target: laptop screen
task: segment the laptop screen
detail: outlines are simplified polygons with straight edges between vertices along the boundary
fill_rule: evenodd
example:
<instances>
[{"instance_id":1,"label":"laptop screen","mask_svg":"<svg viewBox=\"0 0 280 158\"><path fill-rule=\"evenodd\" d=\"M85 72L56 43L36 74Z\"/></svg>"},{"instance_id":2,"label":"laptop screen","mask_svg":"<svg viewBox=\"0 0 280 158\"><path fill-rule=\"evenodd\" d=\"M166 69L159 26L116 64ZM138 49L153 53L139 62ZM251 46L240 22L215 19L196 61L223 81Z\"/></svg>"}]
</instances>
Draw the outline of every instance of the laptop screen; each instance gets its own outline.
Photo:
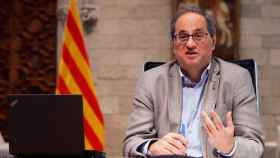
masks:
<instances>
[{"instance_id":1,"label":"laptop screen","mask_svg":"<svg viewBox=\"0 0 280 158\"><path fill-rule=\"evenodd\" d=\"M33 154L72 155L81 154L84 150L83 120L83 116L82 95L69 95L33 94L17 94L8 96L10 105L8 133L9 135L9 147L10 153L19 155L22 154Z\"/></svg>"}]
</instances>

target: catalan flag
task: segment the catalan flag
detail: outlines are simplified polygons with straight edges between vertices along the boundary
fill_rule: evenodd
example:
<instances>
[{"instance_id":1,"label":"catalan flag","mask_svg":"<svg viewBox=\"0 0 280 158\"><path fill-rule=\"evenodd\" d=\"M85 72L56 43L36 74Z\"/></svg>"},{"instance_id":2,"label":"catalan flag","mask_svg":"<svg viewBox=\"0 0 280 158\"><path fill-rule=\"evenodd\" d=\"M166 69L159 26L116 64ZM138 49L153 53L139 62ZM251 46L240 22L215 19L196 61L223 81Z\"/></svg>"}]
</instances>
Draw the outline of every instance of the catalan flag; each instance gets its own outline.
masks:
<instances>
[{"instance_id":1,"label":"catalan flag","mask_svg":"<svg viewBox=\"0 0 280 158\"><path fill-rule=\"evenodd\" d=\"M84 123L85 145L85 150L90 150L103 151L104 147L104 122L102 113L100 109L96 94L89 62L84 40L83 29L81 23L79 11L77 5L77 0L71 0L70 4L70 8L68 10L67 20L64 29L64 36L59 68L57 80L56 94L80 94L83 96L84 116Z\"/></svg>"}]
</instances>

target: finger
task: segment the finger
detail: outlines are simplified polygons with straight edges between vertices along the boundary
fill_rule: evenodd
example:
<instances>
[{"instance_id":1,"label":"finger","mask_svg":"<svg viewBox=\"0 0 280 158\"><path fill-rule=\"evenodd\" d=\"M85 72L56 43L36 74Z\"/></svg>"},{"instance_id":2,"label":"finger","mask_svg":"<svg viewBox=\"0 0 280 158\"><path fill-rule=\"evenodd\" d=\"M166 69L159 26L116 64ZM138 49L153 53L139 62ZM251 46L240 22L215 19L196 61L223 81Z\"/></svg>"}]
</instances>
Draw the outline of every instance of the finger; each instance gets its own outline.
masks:
<instances>
[{"instance_id":1,"label":"finger","mask_svg":"<svg viewBox=\"0 0 280 158\"><path fill-rule=\"evenodd\" d=\"M185 144L183 144L178 140L174 139L170 139L169 142L169 143L175 147L179 150L183 151L187 149L186 148L184 145Z\"/></svg>"},{"instance_id":2,"label":"finger","mask_svg":"<svg viewBox=\"0 0 280 158\"><path fill-rule=\"evenodd\" d=\"M165 148L165 144L166 144L164 140L163 139L159 139L159 140L152 144L151 145L148 150L149 150L151 155L160 155L158 154L163 155L168 155L172 154L172 152L166 149Z\"/></svg>"},{"instance_id":3,"label":"finger","mask_svg":"<svg viewBox=\"0 0 280 158\"><path fill-rule=\"evenodd\" d=\"M212 111L211 114L211 116L213 120L217 130L219 131L220 130L224 128L224 126L220 118L216 112Z\"/></svg>"},{"instance_id":4,"label":"finger","mask_svg":"<svg viewBox=\"0 0 280 158\"><path fill-rule=\"evenodd\" d=\"M178 140L171 137L167 137L169 138L166 138L166 141L173 146L182 152L185 152L187 148L186 147L183 143Z\"/></svg>"},{"instance_id":5,"label":"finger","mask_svg":"<svg viewBox=\"0 0 280 158\"><path fill-rule=\"evenodd\" d=\"M227 120L227 127L231 128L235 128L234 127L232 116L232 112L228 112L226 116Z\"/></svg>"},{"instance_id":6,"label":"finger","mask_svg":"<svg viewBox=\"0 0 280 158\"><path fill-rule=\"evenodd\" d=\"M203 122L203 126L208 136L209 137L213 137L213 135L209 130L207 127L208 126L204 123Z\"/></svg>"},{"instance_id":7,"label":"finger","mask_svg":"<svg viewBox=\"0 0 280 158\"><path fill-rule=\"evenodd\" d=\"M186 148L187 147L187 143L188 143L186 139L183 135L176 133L170 133L170 135L172 138L173 139L177 140Z\"/></svg>"},{"instance_id":8,"label":"finger","mask_svg":"<svg viewBox=\"0 0 280 158\"><path fill-rule=\"evenodd\" d=\"M184 151L179 150L171 144L169 142L165 141L164 144L163 148L169 152L169 153L174 154L180 155L184 154Z\"/></svg>"},{"instance_id":9,"label":"finger","mask_svg":"<svg viewBox=\"0 0 280 158\"><path fill-rule=\"evenodd\" d=\"M207 113L203 111L202 113L203 119L204 124L205 122L206 127L209 131L210 132L212 133L210 134L216 134L217 132L217 130L214 124L210 118L208 117Z\"/></svg>"}]
</instances>

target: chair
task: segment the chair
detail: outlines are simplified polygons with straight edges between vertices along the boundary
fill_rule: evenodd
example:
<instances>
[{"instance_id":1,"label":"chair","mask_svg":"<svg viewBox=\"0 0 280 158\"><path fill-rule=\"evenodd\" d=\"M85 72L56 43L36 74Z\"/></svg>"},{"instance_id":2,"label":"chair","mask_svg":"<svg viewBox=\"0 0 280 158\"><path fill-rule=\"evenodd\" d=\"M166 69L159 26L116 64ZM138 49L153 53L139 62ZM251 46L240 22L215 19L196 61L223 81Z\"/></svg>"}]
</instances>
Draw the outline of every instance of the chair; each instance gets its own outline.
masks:
<instances>
[{"instance_id":1,"label":"chair","mask_svg":"<svg viewBox=\"0 0 280 158\"><path fill-rule=\"evenodd\" d=\"M231 62L241 66L241 67L246 68L249 72L251 76L252 81L257 98L257 110L259 113L259 98L258 81L258 75L257 66L256 62L252 59L243 59L241 60L237 60L231 61ZM149 61L144 64L144 71L146 71L153 68L161 65L165 63L166 62L155 62Z\"/></svg>"}]
</instances>

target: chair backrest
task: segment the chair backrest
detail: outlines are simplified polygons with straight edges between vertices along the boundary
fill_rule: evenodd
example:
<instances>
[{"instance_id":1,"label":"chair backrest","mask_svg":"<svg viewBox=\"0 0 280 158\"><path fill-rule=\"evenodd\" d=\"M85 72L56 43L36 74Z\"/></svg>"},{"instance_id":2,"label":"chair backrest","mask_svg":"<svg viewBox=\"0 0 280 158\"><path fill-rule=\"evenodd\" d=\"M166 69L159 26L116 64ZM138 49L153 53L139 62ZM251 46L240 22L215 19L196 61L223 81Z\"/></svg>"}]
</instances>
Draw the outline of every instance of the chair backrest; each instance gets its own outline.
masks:
<instances>
[{"instance_id":1,"label":"chair backrest","mask_svg":"<svg viewBox=\"0 0 280 158\"><path fill-rule=\"evenodd\" d=\"M259 113L259 99L258 82L258 75L257 66L256 62L252 59L241 59L243 60L239 60L229 61L231 62L239 65L244 68L248 70L251 76L252 81L257 98L257 110ZM146 71L153 68L161 65L165 63L166 62L157 62L149 61L144 64L144 71Z\"/></svg>"}]
</instances>

